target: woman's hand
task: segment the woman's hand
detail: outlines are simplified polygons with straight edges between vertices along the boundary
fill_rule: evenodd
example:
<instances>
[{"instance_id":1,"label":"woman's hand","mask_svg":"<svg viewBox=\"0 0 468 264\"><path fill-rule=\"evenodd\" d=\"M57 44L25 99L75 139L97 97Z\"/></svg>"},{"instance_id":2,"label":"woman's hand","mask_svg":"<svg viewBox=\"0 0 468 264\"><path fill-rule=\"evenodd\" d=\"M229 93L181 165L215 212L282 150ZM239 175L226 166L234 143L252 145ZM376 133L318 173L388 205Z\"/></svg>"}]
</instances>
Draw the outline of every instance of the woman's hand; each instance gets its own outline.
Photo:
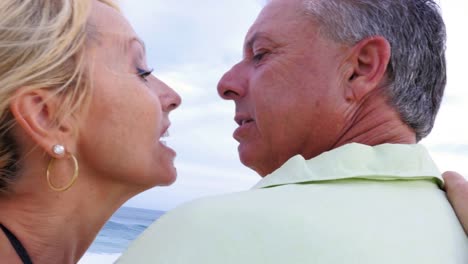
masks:
<instances>
[{"instance_id":1,"label":"woman's hand","mask_svg":"<svg viewBox=\"0 0 468 264\"><path fill-rule=\"evenodd\" d=\"M455 172L448 171L443 173L443 177L445 182L445 189L447 193L448 198L454 209L459 219L463 226L466 233L468 234L468 181L461 175Z\"/></svg>"}]
</instances>

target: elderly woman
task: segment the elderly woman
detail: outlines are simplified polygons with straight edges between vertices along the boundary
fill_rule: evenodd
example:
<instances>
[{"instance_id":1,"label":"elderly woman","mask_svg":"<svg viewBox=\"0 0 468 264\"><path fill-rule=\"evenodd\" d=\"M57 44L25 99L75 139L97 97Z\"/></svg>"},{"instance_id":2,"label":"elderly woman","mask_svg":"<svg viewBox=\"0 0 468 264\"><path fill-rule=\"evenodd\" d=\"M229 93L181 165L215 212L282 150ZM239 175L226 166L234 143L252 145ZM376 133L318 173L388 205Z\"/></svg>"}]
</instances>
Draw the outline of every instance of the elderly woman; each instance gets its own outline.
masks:
<instances>
[{"instance_id":1,"label":"elderly woman","mask_svg":"<svg viewBox=\"0 0 468 264\"><path fill-rule=\"evenodd\" d=\"M85 252L100 229L116 209L133 196L156 185L169 185L175 180L176 172L173 166L174 152L160 141L170 125L168 114L180 104L180 97L165 84L153 76L145 60L145 47L114 4L108 0L2 0L0 4L0 113L1 117L0 160L0 263L76 263Z\"/></svg>"}]
</instances>

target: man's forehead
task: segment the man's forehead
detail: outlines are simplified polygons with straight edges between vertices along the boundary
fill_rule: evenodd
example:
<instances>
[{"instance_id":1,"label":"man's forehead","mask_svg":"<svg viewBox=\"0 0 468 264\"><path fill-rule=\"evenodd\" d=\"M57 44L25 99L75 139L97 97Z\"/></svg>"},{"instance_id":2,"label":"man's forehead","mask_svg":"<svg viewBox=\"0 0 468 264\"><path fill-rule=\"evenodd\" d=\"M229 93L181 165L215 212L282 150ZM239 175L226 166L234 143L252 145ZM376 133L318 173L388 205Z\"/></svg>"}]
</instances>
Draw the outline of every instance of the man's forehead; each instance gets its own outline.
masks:
<instances>
[{"instance_id":1,"label":"man's forehead","mask_svg":"<svg viewBox=\"0 0 468 264\"><path fill-rule=\"evenodd\" d=\"M270 39L276 32L280 31L283 25L296 21L302 18L301 12L303 0L271 0L261 11L257 18L247 33L244 41L244 45L246 48L251 46L256 40L264 38Z\"/></svg>"}]
</instances>

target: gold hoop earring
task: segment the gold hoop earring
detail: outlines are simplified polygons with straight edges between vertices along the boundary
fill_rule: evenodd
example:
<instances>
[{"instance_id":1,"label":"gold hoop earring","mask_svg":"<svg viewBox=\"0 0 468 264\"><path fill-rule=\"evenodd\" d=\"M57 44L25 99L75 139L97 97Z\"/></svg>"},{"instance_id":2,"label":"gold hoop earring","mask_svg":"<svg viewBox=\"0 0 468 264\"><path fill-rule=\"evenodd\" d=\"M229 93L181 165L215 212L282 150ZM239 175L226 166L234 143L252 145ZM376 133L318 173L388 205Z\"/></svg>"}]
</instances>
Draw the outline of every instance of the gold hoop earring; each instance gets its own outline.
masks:
<instances>
[{"instance_id":1,"label":"gold hoop earring","mask_svg":"<svg viewBox=\"0 0 468 264\"><path fill-rule=\"evenodd\" d=\"M67 190L72 187L72 186L75 182L79 174L79 167L78 162L76 158L73 154L69 154L72 159L74 163L74 173L70 183L63 187L57 187L52 184L50 180L50 170L52 169L54 162L56 159L52 157L48 165L46 173L47 178L47 182L50 188L55 191L60 192L66 191Z\"/></svg>"}]
</instances>

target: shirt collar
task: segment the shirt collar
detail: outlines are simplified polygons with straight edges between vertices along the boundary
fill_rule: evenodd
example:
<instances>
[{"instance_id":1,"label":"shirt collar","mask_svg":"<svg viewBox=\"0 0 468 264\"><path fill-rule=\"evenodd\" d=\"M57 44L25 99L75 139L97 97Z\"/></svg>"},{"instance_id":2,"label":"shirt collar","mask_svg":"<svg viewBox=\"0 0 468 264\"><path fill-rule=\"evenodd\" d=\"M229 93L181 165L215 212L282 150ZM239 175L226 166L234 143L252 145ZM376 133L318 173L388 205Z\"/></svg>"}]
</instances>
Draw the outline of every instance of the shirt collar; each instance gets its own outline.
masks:
<instances>
[{"instance_id":1,"label":"shirt collar","mask_svg":"<svg viewBox=\"0 0 468 264\"><path fill-rule=\"evenodd\" d=\"M316 182L355 178L363 179L382 180L407 180L426 179L434 181L441 187L444 185L439 171L426 150L422 145L416 144L385 144L372 147L366 145L355 143L351 143L324 153L310 160L306 160L300 155L295 156L290 159L281 167L264 178L252 188L255 189L264 188L288 184Z\"/></svg>"}]
</instances>

